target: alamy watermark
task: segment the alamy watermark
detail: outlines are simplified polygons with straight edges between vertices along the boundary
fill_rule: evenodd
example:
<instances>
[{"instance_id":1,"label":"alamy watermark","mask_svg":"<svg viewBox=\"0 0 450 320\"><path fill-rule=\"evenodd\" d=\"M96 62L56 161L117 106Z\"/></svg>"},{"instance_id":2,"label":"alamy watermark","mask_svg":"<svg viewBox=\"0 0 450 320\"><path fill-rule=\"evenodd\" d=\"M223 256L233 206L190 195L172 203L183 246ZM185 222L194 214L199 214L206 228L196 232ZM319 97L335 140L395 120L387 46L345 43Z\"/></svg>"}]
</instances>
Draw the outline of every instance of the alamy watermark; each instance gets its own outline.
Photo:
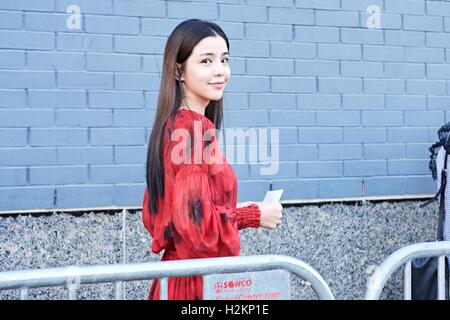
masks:
<instances>
[{"instance_id":1,"label":"alamy watermark","mask_svg":"<svg viewBox=\"0 0 450 320\"><path fill-rule=\"evenodd\" d=\"M176 129L171 132L170 139L173 146L170 157L173 164L223 164L227 163L231 164L251 162L261 164L260 171L261 175L275 175L279 169L279 129L273 128L251 128L247 129L237 128L229 128L222 130L211 129L203 130L201 121L194 121L193 132L183 128ZM223 143L225 137L225 146Z\"/></svg>"}]
</instances>

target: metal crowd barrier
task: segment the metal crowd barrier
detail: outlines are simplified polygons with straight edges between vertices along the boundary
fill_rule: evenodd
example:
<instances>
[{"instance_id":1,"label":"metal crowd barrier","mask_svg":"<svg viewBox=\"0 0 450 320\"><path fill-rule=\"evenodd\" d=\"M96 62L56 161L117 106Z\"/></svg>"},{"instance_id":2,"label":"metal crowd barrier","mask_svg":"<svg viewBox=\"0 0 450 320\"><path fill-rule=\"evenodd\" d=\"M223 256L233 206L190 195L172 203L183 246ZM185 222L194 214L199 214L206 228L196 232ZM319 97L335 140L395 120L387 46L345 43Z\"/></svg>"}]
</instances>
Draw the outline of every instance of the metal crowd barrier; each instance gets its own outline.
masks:
<instances>
[{"instance_id":1,"label":"metal crowd barrier","mask_svg":"<svg viewBox=\"0 0 450 320\"><path fill-rule=\"evenodd\" d=\"M87 284L111 282L115 282L115 296L118 300L123 299L124 295L123 285L125 281L131 281L153 279L159 279L161 288L160 293L160 299L168 299L168 277L178 277L260 271L283 269L298 276L309 283L319 299L334 300L334 297L329 287L317 271L302 261L288 256L278 255L261 255L259 256L246 256L165 261L143 263L72 267L2 272L0 274L0 290L20 289L20 299L28 299L28 289L38 287L65 286L68 291L68 299L73 300L77 299L77 290L81 284Z\"/></svg>"},{"instance_id":2,"label":"metal crowd barrier","mask_svg":"<svg viewBox=\"0 0 450 320\"><path fill-rule=\"evenodd\" d=\"M376 270L367 283L367 289L365 295L366 300L379 300L383 288L387 281L394 271L403 265L405 265L404 274L404 300L411 300L411 262L413 259L425 257L438 257L438 300L445 300L445 261L446 255L450 255L450 241L437 241L435 242L428 242L409 245L399 249L390 255Z\"/></svg>"}]
</instances>

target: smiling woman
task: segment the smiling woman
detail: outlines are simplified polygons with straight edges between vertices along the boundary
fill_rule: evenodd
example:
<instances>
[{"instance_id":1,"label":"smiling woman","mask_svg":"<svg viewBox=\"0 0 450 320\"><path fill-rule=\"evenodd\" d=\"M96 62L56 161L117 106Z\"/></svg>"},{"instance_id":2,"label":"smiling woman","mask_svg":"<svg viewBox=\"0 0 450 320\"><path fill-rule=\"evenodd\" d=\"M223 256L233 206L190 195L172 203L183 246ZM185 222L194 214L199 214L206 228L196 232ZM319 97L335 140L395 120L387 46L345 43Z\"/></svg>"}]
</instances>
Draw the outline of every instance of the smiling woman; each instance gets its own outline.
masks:
<instances>
[{"instance_id":1,"label":"smiling woman","mask_svg":"<svg viewBox=\"0 0 450 320\"><path fill-rule=\"evenodd\" d=\"M144 195L142 217L144 225L152 237L152 252L158 253L164 250L163 260L175 260L240 255L240 242L238 230L248 227L262 227L273 228L281 222L281 204L249 203L245 206L237 206L237 178L232 168L220 151L215 133L220 127L223 113L222 98L224 89L230 77L230 68L228 64L229 44L227 37L220 27L213 23L192 18L179 24L170 35L166 44L157 111L148 149L147 162L147 188ZM202 277L170 278L168 282L168 299L202 299ZM160 288L157 279L151 287L149 299L158 299ZM209 137L205 142L202 137Z\"/></svg>"}]
</instances>

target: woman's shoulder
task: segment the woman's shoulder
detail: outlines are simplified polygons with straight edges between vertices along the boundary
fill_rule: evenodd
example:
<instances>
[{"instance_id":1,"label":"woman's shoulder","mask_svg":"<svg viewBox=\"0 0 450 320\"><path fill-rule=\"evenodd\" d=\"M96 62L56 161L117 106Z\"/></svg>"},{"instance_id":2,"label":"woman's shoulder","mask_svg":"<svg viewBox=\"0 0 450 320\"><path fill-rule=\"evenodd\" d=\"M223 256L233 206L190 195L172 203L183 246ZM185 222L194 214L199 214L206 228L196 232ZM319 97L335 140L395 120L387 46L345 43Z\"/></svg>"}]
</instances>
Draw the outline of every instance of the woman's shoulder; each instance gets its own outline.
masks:
<instances>
[{"instance_id":1,"label":"woman's shoulder","mask_svg":"<svg viewBox=\"0 0 450 320\"><path fill-rule=\"evenodd\" d=\"M168 127L175 129L186 129L192 131L196 125L201 128L203 132L206 129L214 129L214 125L209 118L194 111L186 109L178 109L170 122L172 124ZM173 118L173 123L172 121Z\"/></svg>"}]
</instances>

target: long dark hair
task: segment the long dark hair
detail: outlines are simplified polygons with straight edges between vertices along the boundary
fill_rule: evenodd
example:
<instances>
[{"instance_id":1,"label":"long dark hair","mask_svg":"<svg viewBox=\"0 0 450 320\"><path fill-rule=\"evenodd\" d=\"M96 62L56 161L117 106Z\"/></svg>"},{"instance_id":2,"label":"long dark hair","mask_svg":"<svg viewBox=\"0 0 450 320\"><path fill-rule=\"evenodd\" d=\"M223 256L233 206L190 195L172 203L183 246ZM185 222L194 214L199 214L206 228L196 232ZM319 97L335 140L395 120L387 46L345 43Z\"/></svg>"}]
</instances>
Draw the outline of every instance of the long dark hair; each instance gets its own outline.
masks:
<instances>
[{"instance_id":1,"label":"long dark hair","mask_svg":"<svg viewBox=\"0 0 450 320\"><path fill-rule=\"evenodd\" d=\"M195 19L190 19L180 23L172 32L169 37L166 44L164 54L163 66L155 119L149 142L147 156L147 169L146 173L147 189L149 193L149 204L150 212L156 214L158 211L158 196L164 198L164 167L162 151L164 134L169 117L174 118L184 96L182 87L177 78L177 74L181 75L183 71L186 61L191 54L195 46L203 39L210 36L219 36L224 39L229 51L229 42L227 37L223 31L217 24L203 20ZM222 99L215 101L211 100L205 110L205 116L211 120L214 124L216 129L220 130L223 114L223 101ZM177 63L181 66L177 72Z\"/></svg>"}]
</instances>

